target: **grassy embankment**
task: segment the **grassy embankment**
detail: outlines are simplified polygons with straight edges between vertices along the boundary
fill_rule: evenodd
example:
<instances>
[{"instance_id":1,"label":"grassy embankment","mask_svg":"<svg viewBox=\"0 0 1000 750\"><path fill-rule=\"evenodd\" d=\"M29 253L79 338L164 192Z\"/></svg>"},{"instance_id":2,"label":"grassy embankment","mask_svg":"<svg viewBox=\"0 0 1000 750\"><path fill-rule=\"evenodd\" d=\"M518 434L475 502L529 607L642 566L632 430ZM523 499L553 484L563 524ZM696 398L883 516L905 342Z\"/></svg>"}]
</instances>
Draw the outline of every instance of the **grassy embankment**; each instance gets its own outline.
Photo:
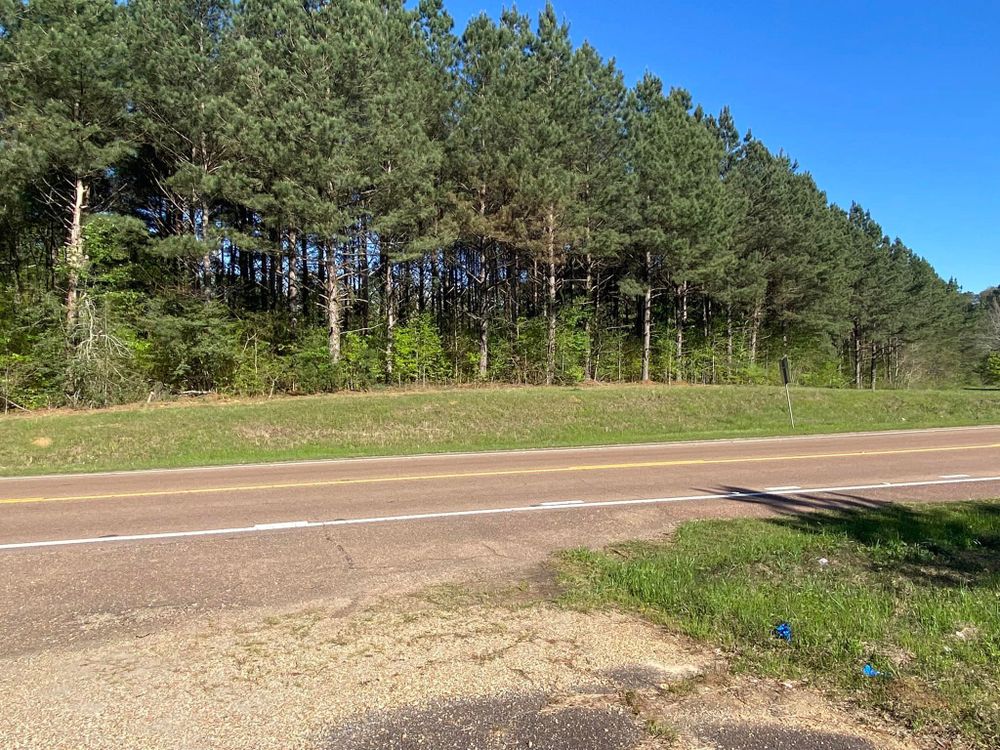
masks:
<instances>
[{"instance_id":1,"label":"grassy embankment","mask_svg":"<svg viewBox=\"0 0 1000 750\"><path fill-rule=\"evenodd\" d=\"M597 386L580 388L492 388L335 395L250 402L189 404L177 403L87 412L65 412L0 416L0 475L169 467L284 460L638 442L789 434L784 394L779 387L735 387ZM1000 423L1000 391L925 391L863 392L797 388L794 394L799 433L807 433Z\"/></svg>"},{"instance_id":2,"label":"grassy embankment","mask_svg":"<svg viewBox=\"0 0 1000 750\"><path fill-rule=\"evenodd\" d=\"M1000 501L996 502L952 505L896 506L864 512L770 520L706 521L683 524L670 544L632 544L605 552L573 551L562 556L561 567L568 602L580 606L616 605L637 610L668 627L726 650L736 670L784 680L807 679L815 686L850 695L863 705L884 709L900 721L956 743L947 746L1000 748ZM783 620L791 623L794 635L790 645L773 636L772 629ZM873 678L863 675L864 664L872 663L885 676Z\"/></svg>"}]
</instances>

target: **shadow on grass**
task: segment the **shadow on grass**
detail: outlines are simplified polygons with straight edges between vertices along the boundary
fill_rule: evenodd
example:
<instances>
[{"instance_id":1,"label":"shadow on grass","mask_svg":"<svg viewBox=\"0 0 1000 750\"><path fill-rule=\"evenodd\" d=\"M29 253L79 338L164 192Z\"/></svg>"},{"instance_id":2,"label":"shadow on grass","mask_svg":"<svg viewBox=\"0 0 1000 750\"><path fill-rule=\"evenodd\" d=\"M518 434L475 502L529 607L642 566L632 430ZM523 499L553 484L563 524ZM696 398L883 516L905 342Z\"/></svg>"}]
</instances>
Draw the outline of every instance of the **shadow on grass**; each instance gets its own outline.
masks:
<instances>
[{"instance_id":1,"label":"shadow on grass","mask_svg":"<svg viewBox=\"0 0 1000 750\"><path fill-rule=\"evenodd\" d=\"M861 547L872 564L884 571L904 576L920 583L943 586L1000 586L1000 502L980 501L922 506L906 505L876 500L856 494L832 493L786 496L738 487L724 487L723 492L747 494L736 502L766 506L780 516L769 523L801 532L839 536Z\"/></svg>"}]
</instances>

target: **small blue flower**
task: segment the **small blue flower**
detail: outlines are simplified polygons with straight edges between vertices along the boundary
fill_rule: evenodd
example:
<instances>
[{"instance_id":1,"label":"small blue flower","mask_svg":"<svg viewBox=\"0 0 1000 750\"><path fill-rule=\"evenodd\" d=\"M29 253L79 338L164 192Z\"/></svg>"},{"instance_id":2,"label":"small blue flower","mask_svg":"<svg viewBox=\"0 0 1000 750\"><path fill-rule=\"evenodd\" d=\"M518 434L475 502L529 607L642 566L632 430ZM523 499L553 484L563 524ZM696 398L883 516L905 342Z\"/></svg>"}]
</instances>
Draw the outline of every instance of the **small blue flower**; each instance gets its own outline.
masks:
<instances>
[{"instance_id":1,"label":"small blue flower","mask_svg":"<svg viewBox=\"0 0 1000 750\"><path fill-rule=\"evenodd\" d=\"M773 633L775 636L787 642L792 642L792 626L786 622L782 622L774 628Z\"/></svg>"}]
</instances>

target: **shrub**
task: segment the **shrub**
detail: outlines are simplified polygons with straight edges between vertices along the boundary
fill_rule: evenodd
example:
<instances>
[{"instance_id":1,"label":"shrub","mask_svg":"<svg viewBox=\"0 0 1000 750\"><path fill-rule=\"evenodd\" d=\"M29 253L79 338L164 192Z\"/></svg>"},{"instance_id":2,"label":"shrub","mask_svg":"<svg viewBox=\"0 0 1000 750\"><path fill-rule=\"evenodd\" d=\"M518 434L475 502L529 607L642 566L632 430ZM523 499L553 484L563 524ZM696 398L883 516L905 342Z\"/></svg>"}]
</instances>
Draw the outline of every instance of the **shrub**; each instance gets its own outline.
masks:
<instances>
[{"instance_id":1,"label":"shrub","mask_svg":"<svg viewBox=\"0 0 1000 750\"><path fill-rule=\"evenodd\" d=\"M1000 384L1000 352L994 352L988 355L986 363L986 377L988 382L994 384Z\"/></svg>"},{"instance_id":2,"label":"shrub","mask_svg":"<svg viewBox=\"0 0 1000 750\"><path fill-rule=\"evenodd\" d=\"M147 383L138 360L135 332L127 328L117 331L113 329L107 309L99 308L93 299L84 297L79 308L79 323L74 334L74 346L67 370L68 399L74 406L99 407L127 403L140 399L146 392Z\"/></svg>"},{"instance_id":3,"label":"shrub","mask_svg":"<svg viewBox=\"0 0 1000 750\"><path fill-rule=\"evenodd\" d=\"M396 328L393 343L393 374L399 381L422 382L438 382L447 379L449 368L442 343L432 316L423 314L412 318L407 324Z\"/></svg>"},{"instance_id":4,"label":"shrub","mask_svg":"<svg viewBox=\"0 0 1000 750\"><path fill-rule=\"evenodd\" d=\"M144 363L155 380L176 391L205 391L225 389L233 385L240 342L237 329L226 308L217 303L174 298L156 300L149 306L145 327L148 332L149 346L147 352L148 361Z\"/></svg>"}]
</instances>

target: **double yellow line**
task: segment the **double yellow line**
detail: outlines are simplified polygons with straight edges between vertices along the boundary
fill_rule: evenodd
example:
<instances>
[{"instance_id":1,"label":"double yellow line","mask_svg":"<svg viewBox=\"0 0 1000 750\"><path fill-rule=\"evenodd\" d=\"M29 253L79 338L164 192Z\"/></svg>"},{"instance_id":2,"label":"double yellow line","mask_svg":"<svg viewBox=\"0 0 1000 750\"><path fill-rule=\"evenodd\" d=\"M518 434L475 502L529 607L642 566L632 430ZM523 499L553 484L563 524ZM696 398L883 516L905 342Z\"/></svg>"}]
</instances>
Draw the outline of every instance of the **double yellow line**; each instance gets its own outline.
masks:
<instances>
[{"instance_id":1,"label":"double yellow line","mask_svg":"<svg viewBox=\"0 0 1000 750\"><path fill-rule=\"evenodd\" d=\"M588 464L569 466L411 475L402 475L324 480L320 481L212 487L44 497L27 497L0 499L0 505L32 504L42 503L187 496L243 492L252 492L390 483L420 482L442 480L488 478L658 468L795 461L893 456L1000 449L1000 443L989 444L886 450L768 456L638 462L630 463Z\"/></svg>"}]
</instances>

